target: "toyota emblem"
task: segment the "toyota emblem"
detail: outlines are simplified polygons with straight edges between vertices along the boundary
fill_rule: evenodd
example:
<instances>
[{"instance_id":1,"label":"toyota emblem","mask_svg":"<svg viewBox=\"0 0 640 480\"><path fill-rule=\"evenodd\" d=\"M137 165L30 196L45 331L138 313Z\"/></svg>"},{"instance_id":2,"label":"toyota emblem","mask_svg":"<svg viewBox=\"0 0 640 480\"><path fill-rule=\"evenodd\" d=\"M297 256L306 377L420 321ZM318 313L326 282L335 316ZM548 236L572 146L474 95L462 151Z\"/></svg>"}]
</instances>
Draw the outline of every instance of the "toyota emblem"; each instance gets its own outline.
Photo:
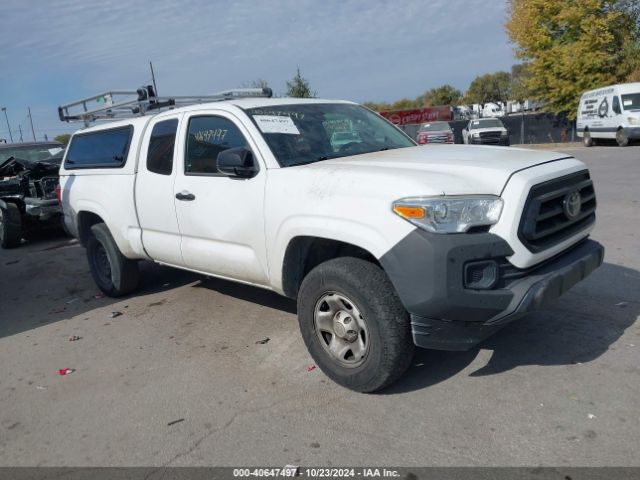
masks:
<instances>
[{"instance_id":1,"label":"toyota emblem","mask_svg":"<svg viewBox=\"0 0 640 480\"><path fill-rule=\"evenodd\" d=\"M563 209L566 216L569 220L573 220L580 214L581 210L581 197L579 191L576 191L569 193L564 197L563 204Z\"/></svg>"}]
</instances>

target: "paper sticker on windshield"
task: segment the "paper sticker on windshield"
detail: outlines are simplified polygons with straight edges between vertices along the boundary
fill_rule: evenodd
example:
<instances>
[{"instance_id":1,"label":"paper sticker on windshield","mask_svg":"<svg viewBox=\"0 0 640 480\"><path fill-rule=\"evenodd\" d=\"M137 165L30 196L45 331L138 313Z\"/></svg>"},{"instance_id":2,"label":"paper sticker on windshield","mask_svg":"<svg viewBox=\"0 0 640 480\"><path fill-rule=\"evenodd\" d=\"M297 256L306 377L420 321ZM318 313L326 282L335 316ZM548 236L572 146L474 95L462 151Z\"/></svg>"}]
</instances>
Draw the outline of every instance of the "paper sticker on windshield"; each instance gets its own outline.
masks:
<instances>
[{"instance_id":1,"label":"paper sticker on windshield","mask_svg":"<svg viewBox=\"0 0 640 480\"><path fill-rule=\"evenodd\" d=\"M633 101L631 100L624 100L623 103L624 106L629 106L633 104Z\"/></svg>"},{"instance_id":2,"label":"paper sticker on windshield","mask_svg":"<svg viewBox=\"0 0 640 480\"><path fill-rule=\"evenodd\" d=\"M301 134L291 118L287 116L261 115L255 115L253 116L260 130L264 133L270 133L293 134L297 135Z\"/></svg>"}]
</instances>

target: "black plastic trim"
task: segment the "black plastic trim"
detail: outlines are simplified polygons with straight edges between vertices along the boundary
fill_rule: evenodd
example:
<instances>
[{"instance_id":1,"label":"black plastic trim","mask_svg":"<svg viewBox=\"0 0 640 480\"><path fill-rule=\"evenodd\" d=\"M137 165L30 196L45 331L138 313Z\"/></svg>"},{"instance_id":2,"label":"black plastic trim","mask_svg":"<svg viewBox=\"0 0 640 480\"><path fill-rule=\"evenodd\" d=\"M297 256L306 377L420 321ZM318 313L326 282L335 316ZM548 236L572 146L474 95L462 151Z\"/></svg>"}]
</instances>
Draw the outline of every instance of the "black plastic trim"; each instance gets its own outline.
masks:
<instances>
[{"instance_id":1,"label":"black plastic trim","mask_svg":"<svg viewBox=\"0 0 640 480\"><path fill-rule=\"evenodd\" d=\"M530 275L510 283L508 287L512 294L512 302L499 315L482 322L459 321L422 316L411 313L411 322L414 342L418 347L446 350L467 350L499 330L504 326L530 312L537 310L563 294L574 285L588 276L603 263L605 249L597 242L587 239L558 257L552 262L546 263Z\"/></svg>"},{"instance_id":2,"label":"black plastic trim","mask_svg":"<svg viewBox=\"0 0 640 480\"><path fill-rule=\"evenodd\" d=\"M485 321L498 315L512 302L513 293L506 289L484 290L464 289L464 265L470 261L492 259L502 259L514 253L505 240L491 233L457 234L437 234L415 229L378 260L389 276L405 307L410 313L424 317L463 321Z\"/></svg>"},{"instance_id":3,"label":"black plastic trim","mask_svg":"<svg viewBox=\"0 0 640 480\"><path fill-rule=\"evenodd\" d=\"M594 187L588 170L585 169L532 186L527 196L518 228L518 238L525 247L534 254L552 247L585 230L595 223L595 213L597 204ZM592 191L588 198L582 198L582 205L593 203L581 215L571 220L565 218L564 222L553 227L543 237L537 238L535 231L538 223L546 220L540 218L540 206L546 201L543 197L551 195L551 199L559 198L563 195L556 192L588 189L589 187ZM549 215L549 218L563 214L562 210L555 211L554 215Z\"/></svg>"}]
</instances>

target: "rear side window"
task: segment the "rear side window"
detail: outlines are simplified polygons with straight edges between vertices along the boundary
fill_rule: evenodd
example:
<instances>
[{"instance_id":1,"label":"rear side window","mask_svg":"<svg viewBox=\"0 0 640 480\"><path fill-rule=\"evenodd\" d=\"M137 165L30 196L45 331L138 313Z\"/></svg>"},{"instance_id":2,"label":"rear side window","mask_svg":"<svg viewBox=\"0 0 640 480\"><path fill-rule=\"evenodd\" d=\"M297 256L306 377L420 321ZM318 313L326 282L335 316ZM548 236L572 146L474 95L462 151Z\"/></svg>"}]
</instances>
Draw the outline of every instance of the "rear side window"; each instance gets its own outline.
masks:
<instances>
[{"instance_id":1,"label":"rear side window","mask_svg":"<svg viewBox=\"0 0 640 480\"><path fill-rule=\"evenodd\" d=\"M147 169L151 172L164 175L171 175L173 164L174 147L178 122L177 118L172 120L161 121L154 125L150 139L147 157Z\"/></svg>"},{"instance_id":2,"label":"rear side window","mask_svg":"<svg viewBox=\"0 0 640 480\"><path fill-rule=\"evenodd\" d=\"M126 126L117 128L75 135L72 140L65 161L65 169L91 168L120 168L125 164L133 130L133 126Z\"/></svg>"},{"instance_id":3,"label":"rear side window","mask_svg":"<svg viewBox=\"0 0 640 480\"><path fill-rule=\"evenodd\" d=\"M226 118L214 116L201 116L191 118L189 123L187 147L185 162L185 175L212 175L219 174L217 167L217 155L226 149L238 147L248 147L247 141L234 123Z\"/></svg>"}]
</instances>

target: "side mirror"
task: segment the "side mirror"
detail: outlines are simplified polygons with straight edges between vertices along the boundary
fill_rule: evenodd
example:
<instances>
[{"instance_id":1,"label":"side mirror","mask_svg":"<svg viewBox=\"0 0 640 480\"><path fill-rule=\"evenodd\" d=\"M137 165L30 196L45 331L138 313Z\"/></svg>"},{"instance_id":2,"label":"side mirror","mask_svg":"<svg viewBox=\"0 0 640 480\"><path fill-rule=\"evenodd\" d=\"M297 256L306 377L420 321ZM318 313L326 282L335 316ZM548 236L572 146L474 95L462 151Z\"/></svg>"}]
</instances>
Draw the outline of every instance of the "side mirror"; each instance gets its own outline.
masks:
<instances>
[{"instance_id":1,"label":"side mirror","mask_svg":"<svg viewBox=\"0 0 640 480\"><path fill-rule=\"evenodd\" d=\"M224 150L217 155L217 168L220 173L233 177L244 178L252 178L258 173L259 169L251 150L245 147L237 147Z\"/></svg>"},{"instance_id":2,"label":"side mirror","mask_svg":"<svg viewBox=\"0 0 640 480\"><path fill-rule=\"evenodd\" d=\"M621 114L621 109L619 105L620 104L614 103L612 108L613 112L617 114Z\"/></svg>"}]
</instances>

